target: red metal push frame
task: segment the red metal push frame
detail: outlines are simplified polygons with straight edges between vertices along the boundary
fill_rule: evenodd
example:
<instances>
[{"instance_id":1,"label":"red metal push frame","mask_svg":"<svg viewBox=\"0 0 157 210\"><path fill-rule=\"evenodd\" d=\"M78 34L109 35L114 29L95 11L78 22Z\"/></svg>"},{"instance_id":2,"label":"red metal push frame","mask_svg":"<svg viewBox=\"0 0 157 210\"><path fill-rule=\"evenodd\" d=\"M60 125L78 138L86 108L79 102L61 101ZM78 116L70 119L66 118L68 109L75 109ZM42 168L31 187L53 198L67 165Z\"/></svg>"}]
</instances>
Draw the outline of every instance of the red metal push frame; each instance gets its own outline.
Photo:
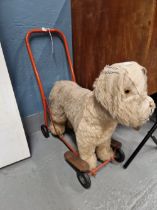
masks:
<instances>
[{"instance_id":1,"label":"red metal push frame","mask_svg":"<svg viewBox=\"0 0 157 210\"><path fill-rule=\"evenodd\" d=\"M68 62L71 75L72 81L76 82L76 79L74 71L69 48L67 40L63 32L58 29L54 28L50 29L43 29L45 30L38 28L40 29L32 29L26 33L25 41L28 53L32 66L36 79L39 89L41 97L44 113L44 119L45 125L49 128L48 118L53 124L53 116L49 107L49 104L44 92L44 91L40 76L37 68L33 54L31 49L30 40L32 36L33 35L49 34L49 33L57 35L61 40L64 46L67 59ZM78 156L78 152L67 142L64 136L62 136L58 135L59 139L66 145L69 150L73 152L76 156ZM94 169L90 171L89 172L90 175L96 175L96 172L109 163L112 160L108 160L101 163Z\"/></svg>"}]
</instances>

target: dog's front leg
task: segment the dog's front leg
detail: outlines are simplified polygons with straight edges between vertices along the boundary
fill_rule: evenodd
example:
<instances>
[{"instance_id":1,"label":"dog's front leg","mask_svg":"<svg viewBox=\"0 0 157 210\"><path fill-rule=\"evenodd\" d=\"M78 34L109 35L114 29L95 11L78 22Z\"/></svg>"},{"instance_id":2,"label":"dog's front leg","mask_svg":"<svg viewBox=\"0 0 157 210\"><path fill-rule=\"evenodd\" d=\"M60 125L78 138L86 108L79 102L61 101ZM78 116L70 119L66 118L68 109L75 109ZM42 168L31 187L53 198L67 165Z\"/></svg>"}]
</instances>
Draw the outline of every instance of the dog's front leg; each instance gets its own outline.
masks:
<instances>
[{"instance_id":1,"label":"dog's front leg","mask_svg":"<svg viewBox=\"0 0 157 210\"><path fill-rule=\"evenodd\" d=\"M77 143L79 154L81 159L87 162L89 165L90 170L96 168L97 163L97 159L95 153L95 147L94 145L90 145L89 143L84 144L86 145L82 144L78 144L80 143L78 141ZM80 142L80 139L79 140Z\"/></svg>"},{"instance_id":2,"label":"dog's front leg","mask_svg":"<svg viewBox=\"0 0 157 210\"><path fill-rule=\"evenodd\" d=\"M111 139L108 139L108 140L101 144L96 147L96 153L98 158L103 161L109 160L113 158L114 158L114 153L111 147Z\"/></svg>"}]
</instances>

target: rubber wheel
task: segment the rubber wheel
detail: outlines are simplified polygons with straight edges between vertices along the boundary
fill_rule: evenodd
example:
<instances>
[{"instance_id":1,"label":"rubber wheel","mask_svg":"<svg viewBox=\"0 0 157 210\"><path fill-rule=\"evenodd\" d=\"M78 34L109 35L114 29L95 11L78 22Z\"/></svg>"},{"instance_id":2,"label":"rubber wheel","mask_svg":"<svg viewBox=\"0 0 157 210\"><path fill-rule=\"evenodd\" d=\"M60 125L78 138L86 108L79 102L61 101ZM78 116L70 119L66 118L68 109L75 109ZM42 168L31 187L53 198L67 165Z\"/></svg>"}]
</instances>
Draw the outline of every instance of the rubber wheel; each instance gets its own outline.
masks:
<instances>
[{"instance_id":1,"label":"rubber wheel","mask_svg":"<svg viewBox=\"0 0 157 210\"><path fill-rule=\"evenodd\" d=\"M115 160L118 162L123 162L125 159L125 155L122 149L117 149L115 155Z\"/></svg>"},{"instance_id":2,"label":"rubber wheel","mask_svg":"<svg viewBox=\"0 0 157 210\"><path fill-rule=\"evenodd\" d=\"M90 176L86 173L81 172L77 172L77 177L80 183L85 189L89 189L91 186L91 181Z\"/></svg>"},{"instance_id":3,"label":"rubber wheel","mask_svg":"<svg viewBox=\"0 0 157 210\"><path fill-rule=\"evenodd\" d=\"M41 131L44 137L47 138L49 137L49 132L47 126L43 124L42 126L41 124Z\"/></svg>"}]
</instances>

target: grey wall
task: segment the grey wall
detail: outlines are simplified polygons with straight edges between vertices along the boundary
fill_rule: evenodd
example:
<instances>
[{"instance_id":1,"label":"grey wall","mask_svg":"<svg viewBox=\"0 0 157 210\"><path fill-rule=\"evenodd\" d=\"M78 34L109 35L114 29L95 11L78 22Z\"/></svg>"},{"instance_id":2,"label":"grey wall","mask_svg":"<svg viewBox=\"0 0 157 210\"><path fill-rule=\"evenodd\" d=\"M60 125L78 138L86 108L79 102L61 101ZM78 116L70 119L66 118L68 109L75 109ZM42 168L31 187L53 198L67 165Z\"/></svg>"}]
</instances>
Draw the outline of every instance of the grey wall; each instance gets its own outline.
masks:
<instances>
[{"instance_id":1,"label":"grey wall","mask_svg":"<svg viewBox=\"0 0 157 210\"><path fill-rule=\"evenodd\" d=\"M70 0L7 0L0 0L0 39L9 72L20 112L22 117L25 117L42 111L42 107L39 92L26 49L24 39L27 31L32 28L50 27L51 28L55 27L58 28L64 32L68 40L71 50L71 23ZM52 55L50 38L47 36L42 37L32 38L31 43L32 49L35 57L37 66L40 71L40 75L43 82L46 95L48 95L53 84L56 80L69 79L69 73L66 58L62 44L58 38L53 37L54 47L54 52Z\"/></svg>"}]
</instances>

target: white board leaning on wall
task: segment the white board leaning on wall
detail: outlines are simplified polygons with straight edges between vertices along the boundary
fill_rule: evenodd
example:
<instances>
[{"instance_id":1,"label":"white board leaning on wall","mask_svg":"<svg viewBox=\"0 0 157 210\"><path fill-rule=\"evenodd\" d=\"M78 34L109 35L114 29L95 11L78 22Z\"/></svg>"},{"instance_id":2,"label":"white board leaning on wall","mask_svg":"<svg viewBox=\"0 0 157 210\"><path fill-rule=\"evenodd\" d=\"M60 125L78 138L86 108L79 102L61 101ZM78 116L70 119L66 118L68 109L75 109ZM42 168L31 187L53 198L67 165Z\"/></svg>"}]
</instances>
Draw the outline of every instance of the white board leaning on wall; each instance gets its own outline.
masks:
<instances>
[{"instance_id":1,"label":"white board leaning on wall","mask_svg":"<svg viewBox=\"0 0 157 210\"><path fill-rule=\"evenodd\" d=\"M30 157L30 154L26 138L21 120L19 112L16 101L12 87L8 72L4 58L1 46L1 43L0 46L0 168L11 164L26 158Z\"/></svg>"}]
</instances>

